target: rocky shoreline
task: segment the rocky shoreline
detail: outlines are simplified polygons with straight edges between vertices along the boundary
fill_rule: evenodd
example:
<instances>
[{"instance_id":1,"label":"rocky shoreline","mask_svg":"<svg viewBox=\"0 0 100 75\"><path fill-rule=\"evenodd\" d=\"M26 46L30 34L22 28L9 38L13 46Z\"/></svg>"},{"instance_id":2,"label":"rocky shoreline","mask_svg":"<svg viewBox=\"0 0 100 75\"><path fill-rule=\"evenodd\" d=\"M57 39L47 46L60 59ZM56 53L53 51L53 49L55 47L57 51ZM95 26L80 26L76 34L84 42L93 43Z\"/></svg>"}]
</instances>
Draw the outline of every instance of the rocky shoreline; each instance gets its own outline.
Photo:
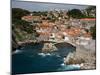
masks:
<instances>
[{"instance_id":1,"label":"rocky shoreline","mask_svg":"<svg viewBox=\"0 0 100 75\"><path fill-rule=\"evenodd\" d=\"M80 65L80 69L86 70L87 68L87 70L90 69L96 69L96 55L95 50L88 50L83 47L79 46L77 46L76 51L73 55L68 58L70 59L66 61L66 59L69 59L67 58L66 57L64 62L67 64L79 64Z\"/></svg>"},{"instance_id":2,"label":"rocky shoreline","mask_svg":"<svg viewBox=\"0 0 100 75\"><path fill-rule=\"evenodd\" d=\"M80 65L80 69L84 69L82 70L89 69L95 69L96 67L96 53L95 49L91 50L92 49L86 49L85 47L81 46L76 46L76 51L72 53L68 53L70 54L68 56L64 58L64 63L67 65L72 65L74 64L78 65L76 64ZM43 52L52 52L57 50L55 46L54 47L52 43L45 43L43 48L42 49ZM30 44L34 45L36 42L32 40L33 41L29 40L31 41L22 42L18 42L19 47L22 46L29 44Z\"/></svg>"}]
</instances>

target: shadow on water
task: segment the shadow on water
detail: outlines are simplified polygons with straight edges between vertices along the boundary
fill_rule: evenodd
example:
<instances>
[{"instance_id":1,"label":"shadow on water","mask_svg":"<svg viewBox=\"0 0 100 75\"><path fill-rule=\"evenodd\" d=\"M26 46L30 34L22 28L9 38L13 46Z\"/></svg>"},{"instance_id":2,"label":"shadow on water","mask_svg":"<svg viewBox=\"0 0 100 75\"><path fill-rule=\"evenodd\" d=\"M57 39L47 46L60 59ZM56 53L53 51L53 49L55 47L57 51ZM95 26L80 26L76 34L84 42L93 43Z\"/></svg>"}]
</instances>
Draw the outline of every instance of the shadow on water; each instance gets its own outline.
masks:
<instances>
[{"instance_id":1,"label":"shadow on water","mask_svg":"<svg viewBox=\"0 0 100 75\"><path fill-rule=\"evenodd\" d=\"M40 54L38 53L41 53L41 48L42 48L44 44L42 43L38 43L34 45L29 45L25 46L20 49L21 52L16 53L12 55L12 73L15 74L20 74L31 73L35 73L50 72L54 72L58 70L61 66L61 65L64 61L63 60L63 56L67 55L69 53L74 51L75 50L77 49L71 45L70 45L66 43L61 43L54 45L56 46L58 50L57 53L61 56L59 57L55 54L43 54L45 53Z\"/></svg>"},{"instance_id":2,"label":"shadow on water","mask_svg":"<svg viewBox=\"0 0 100 75\"><path fill-rule=\"evenodd\" d=\"M30 43L32 44L27 44L21 47L22 48L18 49L24 53L29 54L36 54L42 52L41 48L42 49L44 45L44 43Z\"/></svg>"},{"instance_id":3,"label":"shadow on water","mask_svg":"<svg viewBox=\"0 0 100 75\"><path fill-rule=\"evenodd\" d=\"M76 47L68 43L64 42L62 43L55 44L55 45L58 50L56 52L62 57L66 57L70 54L68 53L72 53L76 51Z\"/></svg>"}]
</instances>

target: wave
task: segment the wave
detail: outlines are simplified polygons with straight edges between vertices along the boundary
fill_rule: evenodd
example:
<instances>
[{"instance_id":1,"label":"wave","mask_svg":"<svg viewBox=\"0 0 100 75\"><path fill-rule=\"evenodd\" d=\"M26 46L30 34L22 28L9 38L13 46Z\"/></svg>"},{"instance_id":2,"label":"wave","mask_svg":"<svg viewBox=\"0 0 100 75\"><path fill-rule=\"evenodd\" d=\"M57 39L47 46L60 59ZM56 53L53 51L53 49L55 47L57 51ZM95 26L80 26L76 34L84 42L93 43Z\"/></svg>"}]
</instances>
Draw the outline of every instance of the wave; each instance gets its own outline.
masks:
<instances>
[{"instance_id":1,"label":"wave","mask_svg":"<svg viewBox=\"0 0 100 75\"><path fill-rule=\"evenodd\" d=\"M11 54L15 54L23 52L22 51L17 49Z\"/></svg>"},{"instance_id":2,"label":"wave","mask_svg":"<svg viewBox=\"0 0 100 75\"><path fill-rule=\"evenodd\" d=\"M61 66L65 66L64 62L63 64L62 62Z\"/></svg>"},{"instance_id":3,"label":"wave","mask_svg":"<svg viewBox=\"0 0 100 75\"><path fill-rule=\"evenodd\" d=\"M47 56L51 56L51 54L49 53L39 53L37 54L44 57Z\"/></svg>"},{"instance_id":4,"label":"wave","mask_svg":"<svg viewBox=\"0 0 100 75\"><path fill-rule=\"evenodd\" d=\"M82 67L78 64L75 64L71 65L71 66L79 68Z\"/></svg>"},{"instance_id":5,"label":"wave","mask_svg":"<svg viewBox=\"0 0 100 75\"><path fill-rule=\"evenodd\" d=\"M60 68L56 69L59 71L65 71L76 70L80 70L80 65L79 64L67 65L63 63L62 63Z\"/></svg>"}]
</instances>

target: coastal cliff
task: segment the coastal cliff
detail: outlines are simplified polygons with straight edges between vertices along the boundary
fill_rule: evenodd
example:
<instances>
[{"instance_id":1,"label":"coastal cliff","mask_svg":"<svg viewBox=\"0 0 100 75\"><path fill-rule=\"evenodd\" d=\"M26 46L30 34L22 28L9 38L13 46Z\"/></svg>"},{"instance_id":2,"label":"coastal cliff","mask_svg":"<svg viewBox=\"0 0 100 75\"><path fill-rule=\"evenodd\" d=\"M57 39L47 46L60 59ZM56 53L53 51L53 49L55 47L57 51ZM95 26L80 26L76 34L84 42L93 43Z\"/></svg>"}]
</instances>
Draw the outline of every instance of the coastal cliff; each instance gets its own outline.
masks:
<instances>
[{"instance_id":1,"label":"coastal cliff","mask_svg":"<svg viewBox=\"0 0 100 75\"><path fill-rule=\"evenodd\" d=\"M84 69L82 70L87 69L95 69L96 67L95 63L96 65L96 57L95 59L96 54L94 50L90 50L80 46L81 47L77 47L76 50L76 52L72 55L74 56L70 55L68 62L67 59L69 58L65 58L65 61L63 61L67 64L79 64L81 69Z\"/></svg>"}]
</instances>

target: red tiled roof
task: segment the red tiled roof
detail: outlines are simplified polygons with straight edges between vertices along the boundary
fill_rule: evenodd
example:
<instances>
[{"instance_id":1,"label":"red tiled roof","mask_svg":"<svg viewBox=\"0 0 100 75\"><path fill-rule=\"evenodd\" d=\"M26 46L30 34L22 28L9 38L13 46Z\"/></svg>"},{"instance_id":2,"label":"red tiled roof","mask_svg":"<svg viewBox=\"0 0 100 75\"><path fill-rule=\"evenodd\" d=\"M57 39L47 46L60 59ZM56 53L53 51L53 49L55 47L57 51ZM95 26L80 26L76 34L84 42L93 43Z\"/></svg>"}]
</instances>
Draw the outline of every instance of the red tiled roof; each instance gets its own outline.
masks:
<instances>
[{"instance_id":1,"label":"red tiled roof","mask_svg":"<svg viewBox=\"0 0 100 75\"><path fill-rule=\"evenodd\" d=\"M22 19L25 20L33 20L35 18L41 18L39 16L35 16L27 15L28 16L23 16Z\"/></svg>"},{"instance_id":2,"label":"red tiled roof","mask_svg":"<svg viewBox=\"0 0 100 75\"><path fill-rule=\"evenodd\" d=\"M33 20L33 16L28 15L30 16L23 16L22 19L25 20Z\"/></svg>"},{"instance_id":3,"label":"red tiled roof","mask_svg":"<svg viewBox=\"0 0 100 75\"><path fill-rule=\"evenodd\" d=\"M81 19L80 20L92 21L97 19L95 18L83 18Z\"/></svg>"},{"instance_id":4,"label":"red tiled roof","mask_svg":"<svg viewBox=\"0 0 100 75\"><path fill-rule=\"evenodd\" d=\"M84 37L91 37L91 33L88 32L88 33L83 34Z\"/></svg>"},{"instance_id":5,"label":"red tiled roof","mask_svg":"<svg viewBox=\"0 0 100 75\"><path fill-rule=\"evenodd\" d=\"M69 36L78 36L80 33L80 28L70 28L72 29L67 29L66 32Z\"/></svg>"},{"instance_id":6,"label":"red tiled roof","mask_svg":"<svg viewBox=\"0 0 100 75\"><path fill-rule=\"evenodd\" d=\"M43 35L50 35L50 33L48 32L38 32L38 34Z\"/></svg>"}]
</instances>

